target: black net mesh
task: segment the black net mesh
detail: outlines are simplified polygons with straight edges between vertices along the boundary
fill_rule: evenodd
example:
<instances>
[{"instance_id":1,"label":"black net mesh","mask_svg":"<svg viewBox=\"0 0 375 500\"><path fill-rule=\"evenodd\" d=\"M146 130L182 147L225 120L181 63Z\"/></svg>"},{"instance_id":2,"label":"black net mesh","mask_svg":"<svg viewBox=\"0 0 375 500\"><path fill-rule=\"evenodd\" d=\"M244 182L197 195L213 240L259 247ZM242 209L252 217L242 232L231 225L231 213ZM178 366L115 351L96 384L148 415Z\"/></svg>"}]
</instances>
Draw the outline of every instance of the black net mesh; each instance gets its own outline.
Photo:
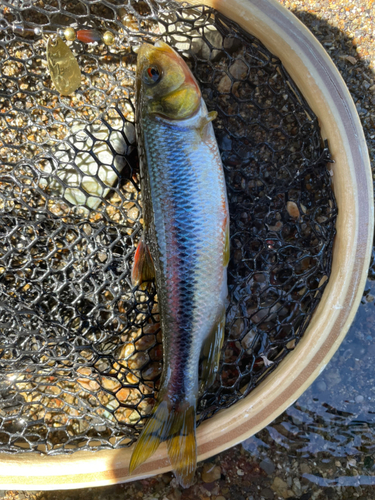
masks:
<instances>
[{"instance_id":1,"label":"black net mesh","mask_svg":"<svg viewBox=\"0 0 375 500\"><path fill-rule=\"evenodd\" d=\"M317 119L281 64L261 43L211 8L182 6L156 0L144 2L108 0L2 0L0 26L0 159L0 452L38 451L53 454L77 450L126 446L134 442L154 402L163 363L156 291L133 290L129 276L134 252L142 230L142 210L134 129L134 74L138 44L161 38L183 54L198 80L209 109L219 111L214 126L225 168L231 215L231 260L229 270L229 304L227 314L227 338L216 383L199 401L199 422L244 397L293 349L304 332L329 277L336 210L328 169L329 153L321 138ZM82 86L73 96L59 96L46 69L46 42L36 28L54 32L68 26L112 31L116 36L115 45L70 43L82 71Z\"/></svg>"}]
</instances>

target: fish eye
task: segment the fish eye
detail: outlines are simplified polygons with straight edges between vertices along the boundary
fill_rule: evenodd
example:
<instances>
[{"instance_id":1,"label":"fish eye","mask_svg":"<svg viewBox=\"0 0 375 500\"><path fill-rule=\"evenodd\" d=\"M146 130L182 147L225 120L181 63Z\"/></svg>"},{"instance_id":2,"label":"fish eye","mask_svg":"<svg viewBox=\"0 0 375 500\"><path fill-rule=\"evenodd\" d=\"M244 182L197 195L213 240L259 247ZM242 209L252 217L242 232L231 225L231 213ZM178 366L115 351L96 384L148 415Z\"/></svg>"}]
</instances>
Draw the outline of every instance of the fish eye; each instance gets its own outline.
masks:
<instances>
[{"instance_id":1,"label":"fish eye","mask_svg":"<svg viewBox=\"0 0 375 500\"><path fill-rule=\"evenodd\" d=\"M144 79L146 84L151 85L158 83L160 81L162 74L160 69L156 66L151 66L146 69L144 76L145 75Z\"/></svg>"}]
</instances>

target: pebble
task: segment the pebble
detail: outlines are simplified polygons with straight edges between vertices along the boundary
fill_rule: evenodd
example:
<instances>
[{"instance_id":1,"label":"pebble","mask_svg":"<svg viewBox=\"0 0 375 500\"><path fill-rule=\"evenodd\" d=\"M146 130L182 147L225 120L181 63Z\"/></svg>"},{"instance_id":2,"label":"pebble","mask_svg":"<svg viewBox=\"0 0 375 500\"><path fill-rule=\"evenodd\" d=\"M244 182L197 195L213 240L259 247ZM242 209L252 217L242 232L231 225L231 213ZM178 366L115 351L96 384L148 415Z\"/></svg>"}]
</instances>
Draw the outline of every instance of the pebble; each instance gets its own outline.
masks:
<instances>
[{"instance_id":1,"label":"pebble","mask_svg":"<svg viewBox=\"0 0 375 500\"><path fill-rule=\"evenodd\" d=\"M321 392L322 392L326 391L327 387L327 384L323 381L325 380L319 380L316 385L317 389Z\"/></svg>"},{"instance_id":2,"label":"pebble","mask_svg":"<svg viewBox=\"0 0 375 500\"><path fill-rule=\"evenodd\" d=\"M341 377L339 371L336 369L332 369L326 373L326 379L328 387L331 388L338 384L341 380Z\"/></svg>"},{"instance_id":3,"label":"pebble","mask_svg":"<svg viewBox=\"0 0 375 500\"><path fill-rule=\"evenodd\" d=\"M302 489L301 484L298 478L296 476L293 480L293 484L292 489L295 494L297 497L301 495L302 493Z\"/></svg>"},{"instance_id":4,"label":"pebble","mask_svg":"<svg viewBox=\"0 0 375 500\"><path fill-rule=\"evenodd\" d=\"M288 201L286 205L286 208L289 214L292 218L296 218L300 217L300 212L298 207L296 203L291 201Z\"/></svg>"},{"instance_id":5,"label":"pebble","mask_svg":"<svg viewBox=\"0 0 375 500\"><path fill-rule=\"evenodd\" d=\"M276 232L281 230L283 226L283 223L281 221L277 221L275 225L273 226L268 226L268 227L270 231L274 231Z\"/></svg>"},{"instance_id":6,"label":"pebble","mask_svg":"<svg viewBox=\"0 0 375 500\"><path fill-rule=\"evenodd\" d=\"M226 93L230 92L232 82L229 76L228 75L224 75L222 79L220 81L218 85L218 91L221 93Z\"/></svg>"},{"instance_id":7,"label":"pebble","mask_svg":"<svg viewBox=\"0 0 375 500\"><path fill-rule=\"evenodd\" d=\"M180 500L181 496L182 496L182 492L177 488L175 488L175 489L166 496L168 497L164 497L168 500Z\"/></svg>"},{"instance_id":8,"label":"pebble","mask_svg":"<svg viewBox=\"0 0 375 500\"><path fill-rule=\"evenodd\" d=\"M202 474L201 476L204 483L210 483L219 479L220 479L221 475L221 467L216 465L212 463L205 463L203 467Z\"/></svg>"},{"instance_id":9,"label":"pebble","mask_svg":"<svg viewBox=\"0 0 375 500\"><path fill-rule=\"evenodd\" d=\"M263 488L261 491L261 496L268 500L274 499L274 492L269 488Z\"/></svg>"},{"instance_id":10,"label":"pebble","mask_svg":"<svg viewBox=\"0 0 375 500\"><path fill-rule=\"evenodd\" d=\"M357 462L355 458L349 458L347 461L347 466L345 467L349 468L354 467L357 465Z\"/></svg>"},{"instance_id":11,"label":"pebble","mask_svg":"<svg viewBox=\"0 0 375 500\"><path fill-rule=\"evenodd\" d=\"M248 71L248 67L245 63L245 62L239 59L238 59L230 66L229 70L232 76L237 79L240 80L246 77Z\"/></svg>"},{"instance_id":12,"label":"pebble","mask_svg":"<svg viewBox=\"0 0 375 500\"><path fill-rule=\"evenodd\" d=\"M192 44L192 50L196 53L199 58L207 60L216 61L222 57L222 52L218 50L215 50L215 48L220 48L223 43L223 39L220 33L217 31L212 30L212 31L205 31L205 37L208 41L212 47L212 50L204 39L200 38L195 38Z\"/></svg>"},{"instance_id":13,"label":"pebble","mask_svg":"<svg viewBox=\"0 0 375 500\"><path fill-rule=\"evenodd\" d=\"M244 476L244 471L241 469L237 469L237 475L240 476Z\"/></svg>"},{"instance_id":14,"label":"pebble","mask_svg":"<svg viewBox=\"0 0 375 500\"><path fill-rule=\"evenodd\" d=\"M357 395L355 399L356 403L358 403L358 404L363 402L364 401L364 397L361 395Z\"/></svg>"},{"instance_id":15,"label":"pebble","mask_svg":"<svg viewBox=\"0 0 375 500\"><path fill-rule=\"evenodd\" d=\"M241 41L238 39L234 37L226 37L224 40L223 46L228 53L233 53L233 52L238 50L241 46Z\"/></svg>"},{"instance_id":16,"label":"pebble","mask_svg":"<svg viewBox=\"0 0 375 500\"><path fill-rule=\"evenodd\" d=\"M252 347L254 340L256 336L256 331L255 329L251 329L245 336L242 340L241 343L242 347L247 350L248 350Z\"/></svg>"},{"instance_id":17,"label":"pebble","mask_svg":"<svg viewBox=\"0 0 375 500\"><path fill-rule=\"evenodd\" d=\"M358 60L355 57L351 56L345 56L345 59L351 63L353 65L355 65L356 64Z\"/></svg>"},{"instance_id":18,"label":"pebble","mask_svg":"<svg viewBox=\"0 0 375 500\"><path fill-rule=\"evenodd\" d=\"M107 254L104 252L99 252L98 255L99 260L102 262L104 262L107 258Z\"/></svg>"},{"instance_id":19,"label":"pebble","mask_svg":"<svg viewBox=\"0 0 375 500\"><path fill-rule=\"evenodd\" d=\"M299 467L302 474L309 474L311 473L311 469L309 465L305 463L301 463Z\"/></svg>"},{"instance_id":20,"label":"pebble","mask_svg":"<svg viewBox=\"0 0 375 500\"><path fill-rule=\"evenodd\" d=\"M271 486L271 489L278 495L286 499L294 496L294 492L290 490L289 489L287 483L280 478L281 477L275 477L275 478Z\"/></svg>"},{"instance_id":21,"label":"pebble","mask_svg":"<svg viewBox=\"0 0 375 500\"><path fill-rule=\"evenodd\" d=\"M274 473L275 469L275 465L272 461L272 460L267 457L268 458L266 458L260 462L259 467L267 473L267 475L271 475Z\"/></svg>"}]
</instances>

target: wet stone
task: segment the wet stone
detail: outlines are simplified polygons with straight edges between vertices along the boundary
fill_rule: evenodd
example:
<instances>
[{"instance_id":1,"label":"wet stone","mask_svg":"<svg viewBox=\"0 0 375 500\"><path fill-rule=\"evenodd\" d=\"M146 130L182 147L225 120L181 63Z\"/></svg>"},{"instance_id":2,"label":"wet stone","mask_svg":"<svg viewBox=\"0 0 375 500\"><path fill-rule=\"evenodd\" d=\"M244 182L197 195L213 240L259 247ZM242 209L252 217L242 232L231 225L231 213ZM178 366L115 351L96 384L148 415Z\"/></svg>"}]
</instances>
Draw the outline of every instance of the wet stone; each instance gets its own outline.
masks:
<instances>
[{"instance_id":1,"label":"wet stone","mask_svg":"<svg viewBox=\"0 0 375 500\"><path fill-rule=\"evenodd\" d=\"M247 350L248 350L252 347L254 340L256 336L256 331L252 329L247 333L241 342L242 347Z\"/></svg>"},{"instance_id":2,"label":"wet stone","mask_svg":"<svg viewBox=\"0 0 375 500\"><path fill-rule=\"evenodd\" d=\"M278 495L284 498L289 498L288 488L288 484L279 477L275 477L275 478L271 486L271 489ZM292 493L293 494L289 496L291 496L294 494Z\"/></svg>"},{"instance_id":3,"label":"wet stone","mask_svg":"<svg viewBox=\"0 0 375 500\"><path fill-rule=\"evenodd\" d=\"M221 93L226 93L230 92L232 82L228 75L224 75L222 79L220 81L218 85L218 91Z\"/></svg>"},{"instance_id":4,"label":"wet stone","mask_svg":"<svg viewBox=\"0 0 375 500\"><path fill-rule=\"evenodd\" d=\"M232 76L237 79L240 80L246 77L248 70L248 68L244 61L238 59L230 66L229 70Z\"/></svg>"},{"instance_id":5,"label":"wet stone","mask_svg":"<svg viewBox=\"0 0 375 500\"><path fill-rule=\"evenodd\" d=\"M327 384L330 389L340 383L341 379L341 378L340 374L338 370L331 370L329 371L328 371L325 378L326 378Z\"/></svg>"},{"instance_id":6,"label":"wet stone","mask_svg":"<svg viewBox=\"0 0 375 500\"><path fill-rule=\"evenodd\" d=\"M222 52L218 50L215 50L215 48L219 48L223 45L223 40L221 34L215 30L205 32L205 37L208 43L202 38L195 38L192 44L192 49L196 54L200 58L214 62L222 57ZM211 49L210 44L212 47Z\"/></svg>"},{"instance_id":7,"label":"wet stone","mask_svg":"<svg viewBox=\"0 0 375 500\"><path fill-rule=\"evenodd\" d=\"M301 463L303 464L300 464L300 470L302 474L309 474L311 473L311 469L309 465L305 463Z\"/></svg>"},{"instance_id":8,"label":"wet stone","mask_svg":"<svg viewBox=\"0 0 375 500\"><path fill-rule=\"evenodd\" d=\"M263 488L261 491L261 496L265 498L267 500L273 499L274 497L274 492L269 488Z\"/></svg>"},{"instance_id":9,"label":"wet stone","mask_svg":"<svg viewBox=\"0 0 375 500\"><path fill-rule=\"evenodd\" d=\"M292 218L297 218L300 216L300 212L298 207L296 203L291 201L288 201L286 205L286 208L289 214Z\"/></svg>"},{"instance_id":10,"label":"wet stone","mask_svg":"<svg viewBox=\"0 0 375 500\"><path fill-rule=\"evenodd\" d=\"M296 476L293 480L293 482L292 489L294 493L298 496L302 493L302 489L301 484L298 478Z\"/></svg>"},{"instance_id":11,"label":"wet stone","mask_svg":"<svg viewBox=\"0 0 375 500\"><path fill-rule=\"evenodd\" d=\"M326 391L327 387L327 385L323 380L319 380L316 385L318 390L321 392L322 392Z\"/></svg>"},{"instance_id":12,"label":"wet stone","mask_svg":"<svg viewBox=\"0 0 375 500\"><path fill-rule=\"evenodd\" d=\"M261 469L262 469L269 475L273 474L275 470L275 465L268 457L261 461L259 465Z\"/></svg>"},{"instance_id":13,"label":"wet stone","mask_svg":"<svg viewBox=\"0 0 375 500\"><path fill-rule=\"evenodd\" d=\"M241 41L234 37L227 36L224 40L223 46L225 50L229 53L233 53L233 52L238 50L241 46Z\"/></svg>"},{"instance_id":14,"label":"wet stone","mask_svg":"<svg viewBox=\"0 0 375 500\"><path fill-rule=\"evenodd\" d=\"M202 476L201 476L204 483L210 483L219 479L220 479L221 475L221 467L211 463L205 463L203 467Z\"/></svg>"},{"instance_id":15,"label":"wet stone","mask_svg":"<svg viewBox=\"0 0 375 500\"><path fill-rule=\"evenodd\" d=\"M345 59L351 63L353 65L355 65L357 63L357 59L355 57L351 56L345 56Z\"/></svg>"}]
</instances>

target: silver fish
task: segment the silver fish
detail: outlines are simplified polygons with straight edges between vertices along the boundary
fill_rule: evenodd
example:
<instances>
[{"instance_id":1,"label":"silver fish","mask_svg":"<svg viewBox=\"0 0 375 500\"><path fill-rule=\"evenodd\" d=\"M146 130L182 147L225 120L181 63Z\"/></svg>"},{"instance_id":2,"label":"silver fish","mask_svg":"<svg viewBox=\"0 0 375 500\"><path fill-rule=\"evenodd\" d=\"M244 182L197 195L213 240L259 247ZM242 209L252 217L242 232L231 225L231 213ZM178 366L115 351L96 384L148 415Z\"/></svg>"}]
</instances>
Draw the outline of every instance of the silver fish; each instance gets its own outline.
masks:
<instances>
[{"instance_id":1,"label":"silver fish","mask_svg":"<svg viewBox=\"0 0 375 500\"><path fill-rule=\"evenodd\" d=\"M178 481L186 488L193 482L197 459L195 431L196 425L196 405L199 392L214 382L218 368L225 324L225 304L227 293L227 268L229 257L229 216L225 181L221 159L211 122L216 116L216 112L208 113L198 85L187 65L175 51L162 41L154 45L144 44L139 50L137 68L137 135L140 152L142 194L144 210L144 233L136 252L132 275L133 284L137 285L155 276L163 337L164 353L164 366L159 394L153 413L143 430L132 455L130 467L131 472L151 456L162 441L167 441L169 457ZM203 357L203 369L200 385L198 374L199 362Z\"/></svg>"}]
</instances>

